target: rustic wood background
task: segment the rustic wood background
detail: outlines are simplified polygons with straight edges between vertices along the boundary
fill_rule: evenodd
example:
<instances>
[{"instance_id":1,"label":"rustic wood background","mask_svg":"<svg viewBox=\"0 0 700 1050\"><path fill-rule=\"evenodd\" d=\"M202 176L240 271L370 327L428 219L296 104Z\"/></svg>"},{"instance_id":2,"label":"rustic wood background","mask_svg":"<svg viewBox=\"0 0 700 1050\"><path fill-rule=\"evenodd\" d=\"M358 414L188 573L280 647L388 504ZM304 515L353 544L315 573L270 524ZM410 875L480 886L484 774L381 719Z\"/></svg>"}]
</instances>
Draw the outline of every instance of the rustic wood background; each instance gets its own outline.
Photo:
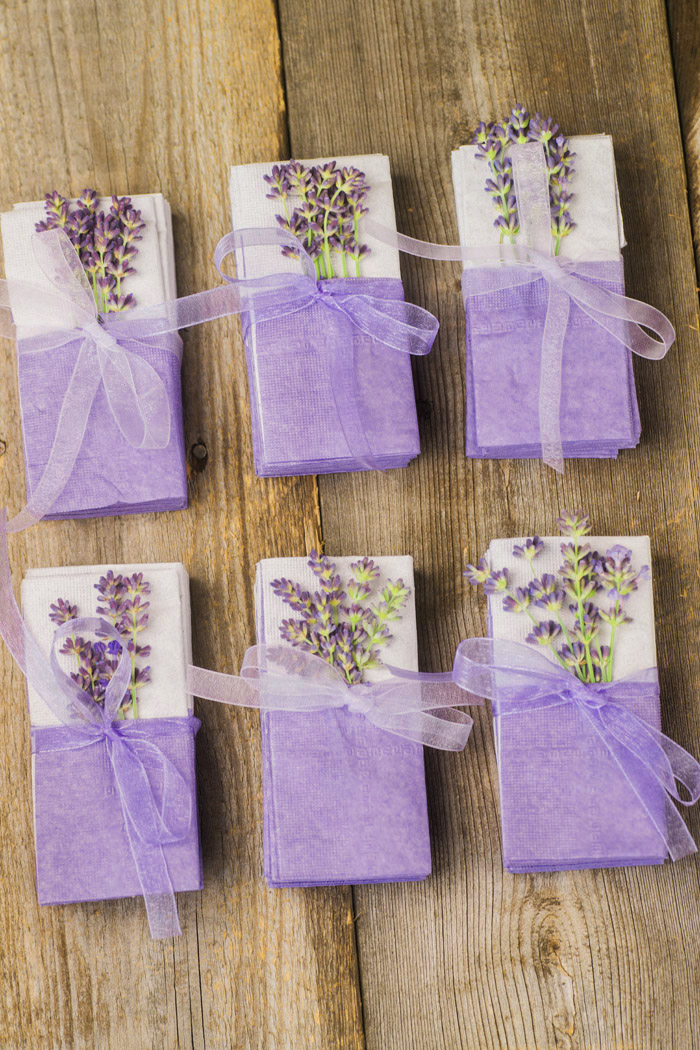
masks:
<instances>
[{"instance_id":1,"label":"rustic wood background","mask_svg":"<svg viewBox=\"0 0 700 1050\"><path fill-rule=\"evenodd\" d=\"M627 237L628 293L662 308L677 325L678 342L665 362L635 365L644 430L641 446L614 462L570 462L563 480L537 463L467 461L464 456L463 316L456 266L406 259L406 296L438 313L442 329L434 352L415 367L424 454L401 474L258 480L253 473L244 353L237 321L217 322L185 334L184 390L187 446L205 445L206 469L192 472L188 512L41 525L10 540L16 585L27 566L182 559L192 578L195 658L200 664L234 672L253 635L252 584L255 562L262 557L303 554L319 541L337 555L411 553L416 560L422 667L445 669L460 638L483 631L483 608L461 579L463 561L480 555L494 536L552 532L561 506L585 505L601 533L649 533L654 553L664 727L680 743L700 755L700 578L698 557L700 442L700 342L693 223L700 218L700 14L692 0L499 0L99 0L4 0L0 5L0 208L56 188L73 196L89 184L106 193L164 192L173 207L180 293L214 284L213 248L228 224L227 165L289 157L386 151L391 158L400 230L418 237L456 242L449 160L479 118L499 115L516 100L555 117L569 134L608 131L614 136ZM435 872L424 884L288 891L268 891L262 876L260 743L257 716L201 703L198 759L206 890L179 899L183 938L163 944L150 941L142 901L38 909L35 897L28 726L22 678L3 649L0 653L0 831L0 1050L205 1050L684 1050L700 1046L700 865L692 859L658 868L515 876L502 872L494 750L488 710L481 709L465 754L427 754ZM0 502L17 511L25 494L13 348L5 344L0 364ZM688 824L700 836L700 813L691 810Z\"/></svg>"}]
</instances>

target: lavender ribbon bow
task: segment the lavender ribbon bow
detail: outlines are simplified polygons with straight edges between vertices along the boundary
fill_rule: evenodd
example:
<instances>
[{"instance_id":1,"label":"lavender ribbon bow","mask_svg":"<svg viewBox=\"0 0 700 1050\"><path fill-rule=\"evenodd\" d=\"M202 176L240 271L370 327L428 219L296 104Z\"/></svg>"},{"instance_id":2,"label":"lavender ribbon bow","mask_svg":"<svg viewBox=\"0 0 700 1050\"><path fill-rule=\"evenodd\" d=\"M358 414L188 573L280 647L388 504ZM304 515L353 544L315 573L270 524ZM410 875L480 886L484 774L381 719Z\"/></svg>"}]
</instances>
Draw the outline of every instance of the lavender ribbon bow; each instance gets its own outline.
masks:
<instances>
[{"instance_id":1,"label":"lavender ribbon bow","mask_svg":"<svg viewBox=\"0 0 700 1050\"><path fill-rule=\"evenodd\" d=\"M461 642L455 658L455 679L463 689L492 701L494 717L500 718L573 704L593 728L629 783L674 861L695 851L697 847L670 798L685 805L695 804L700 798L700 765L688 752L634 713L626 704L642 697L658 698L659 692L657 669L650 668L610 683L585 684L539 652L517 642L485 638L475 638ZM677 782L687 790L689 798L681 798ZM658 804L663 797L663 808Z\"/></svg>"},{"instance_id":2,"label":"lavender ribbon bow","mask_svg":"<svg viewBox=\"0 0 700 1050\"><path fill-rule=\"evenodd\" d=\"M634 354L652 360L662 359L675 341L675 330L663 313L647 304L607 290L586 280L579 271L580 262L552 256L552 244L546 160L542 144L533 142L512 147L511 151L520 225L528 245L505 244L475 247L442 245L407 237L369 218L364 219L365 233L405 253L436 260L469 262L485 270L469 270L469 296L527 285L544 278L547 284L548 300L542 343L539 397L539 424L543 461L563 474L563 454L560 421L563 346L572 302ZM621 256L607 253L605 259L617 261ZM658 340L646 333L645 328L654 333ZM466 291L467 274L462 279Z\"/></svg>"},{"instance_id":3,"label":"lavender ribbon bow","mask_svg":"<svg viewBox=\"0 0 700 1050\"><path fill-rule=\"evenodd\" d=\"M6 525L9 532L19 531L41 520L50 510L68 482L83 442L92 406L100 385L105 389L112 416L125 440L134 448L163 449L170 441L170 408L165 387L158 373L142 356L144 350L157 348L176 354L172 341L164 338L185 328L236 313L251 312L259 322L291 314L320 302L368 336L390 348L414 354L429 353L439 325L429 312L411 304L364 294L339 294L333 281L317 283L310 275L314 265L295 237L281 230L251 229L224 237L217 247L215 258L218 268L231 248L283 243L299 249L305 270L302 274L283 273L260 279L226 279L226 285L150 307L138 307L129 311L98 314L94 298L76 250L63 230L57 229L34 235L32 243L39 264L53 290L20 281L0 281L0 336L14 340L13 311L30 309L37 322L21 337L20 354L46 353L68 344L76 345L76 361L61 408L49 460L27 506ZM354 396L346 396L355 379L343 348L332 346L331 374L338 416L350 449L371 468L376 466Z\"/></svg>"},{"instance_id":4,"label":"lavender ribbon bow","mask_svg":"<svg viewBox=\"0 0 700 1050\"><path fill-rule=\"evenodd\" d=\"M23 621L12 590L6 541L5 511L0 514L0 633L27 679L62 725L57 727L35 727L32 731L33 752L62 751L105 743L122 809L128 838L148 914L150 930L154 940L181 934L172 884L162 847L188 836L193 816L191 788L172 762L150 738L148 723L118 720L118 712L131 678L131 658L118 631L108 622L99 618L79 618L59 627L54 636L51 658L47 661ZM63 637L80 632L97 632L123 644L117 667L107 686L103 706L99 705L60 668L55 649ZM158 734L189 734L198 730L200 723L195 717L159 719L154 727ZM154 792L154 783L160 784L160 802Z\"/></svg>"},{"instance_id":5,"label":"lavender ribbon bow","mask_svg":"<svg viewBox=\"0 0 700 1050\"><path fill-rule=\"evenodd\" d=\"M465 747L473 722L469 716L453 708L481 701L466 698L451 672L432 674L408 671L385 665L390 676L375 683L348 685L339 670L317 656L282 644L255 646L246 651L240 676L227 675L195 667L188 667L188 690L200 697L232 705L258 708L265 711L286 711L305 712L341 708L363 716L378 728L423 745L445 750L458 751Z\"/></svg>"},{"instance_id":6,"label":"lavender ribbon bow","mask_svg":"<svg viewBox=\"0 0 700 1050\"><path fill-rule=\"evenodd\" d=\"M252 321L257 324L320 304L373 341L393 350L420 356L429 353L435 340L439 325L437 319L423 308L401 300L386 298L366 291L372 280L316 279L314 263L302 242L280 229L256 229L237 230L222 239L216 249L215 262L223 279L229 282L235 281L222 272L223 260L232 252L268 245L292 245L301 262L302 273L281 273L252 282L259 285L247 299ZM356 364L351 353L352 340L330 339L327 344L328 370L336 413L351 455L369 469L382 470L372 452L358 406L355 375ZM350 293L348 285L358 288Z\"/></svg>"}]
</instances>

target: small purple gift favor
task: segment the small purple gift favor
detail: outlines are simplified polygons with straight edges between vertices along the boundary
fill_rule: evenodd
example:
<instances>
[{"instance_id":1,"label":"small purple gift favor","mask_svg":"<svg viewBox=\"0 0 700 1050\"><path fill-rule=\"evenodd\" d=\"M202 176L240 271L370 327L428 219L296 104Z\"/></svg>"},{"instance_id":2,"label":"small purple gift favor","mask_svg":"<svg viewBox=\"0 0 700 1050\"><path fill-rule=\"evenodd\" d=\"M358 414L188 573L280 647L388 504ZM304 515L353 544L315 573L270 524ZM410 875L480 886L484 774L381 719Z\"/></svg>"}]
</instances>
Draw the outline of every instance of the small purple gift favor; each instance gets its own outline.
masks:
<instances>
[{"instance_id":1,"label":"small purple gift favor","mask_svg":"<svg viewBox=\"0 0 700 1050\"><path fill-rule=\"evenodd\" d=\"M162 938L180 934L174 892L203 888L197 815L194 740L198 727L185 686L191 656L188 578L182 565L98 566L29 570L22 584L23 618L12 595L3 529L0 631L27 678L32 742L37 892L39 904L50 905L144 895L152 936Z\"/></svg>"},{"instance_id":2,"label":"small purple gift favor","mask_svg":"<svg viewBox=\"0 0 700 1050\"><path fill-rule=\"evenodd\" d=\"M307 712L263 711L261 715L263 761L265 875L271 887L421 880L430 874L431 862L423 752L420 744L391 735L369 723L361 714L342 708ZM391 624L393 640L386 656L399 666L417 671L417 646L412 561L410 557L377 559L375 565L358 566L359 580L349 567L359 559L334 558L334 566L319 563L316 573L303 558L267 559L258 564L256 582L256 615L258 640L262 645L292 639L293 622L288 618L296 610L280 595L288 581L310 596L335 582L339 591L347 577L357 585L348 595L349 601L375 586L375 571L398 582L406 592Z\"/></svg>"},{"instance_id":3,"label":"small purple gift favor","mask_svg":"<svg viewBox=\"0 0 700 1050\"><path fill-rule=\"evenodd\" d=\"M662 734L654 630L654 618L648 537L591 537L588 519L581 511L563 514L559 521L566 543L553 538L493 541L484 560L467 568L469 582L482 585L488 597L489 638L469 639L458 648L456 678L465 689L492 700L500 789L504 867L513 873L658 864L695 852L696 846L671 800L690 804L700 798L700 766L686 751ZM681 799L677 783L688 793Z\"/></svg>"},{"instance_id":4,"label":"small purple gift favor","mask_svg":"<svg viewBox=\"0 0 700 1050\"><path fill-rule=\"evenodd\" d=\"M472 145L453 152L453 177L461 244L466 247L462 285L466 313L467 455L474 458L540 458L561 471L564 458L615 458L619 450L636 446L641 432L630 351L653 360L663 356L674 340L673 328L664 316L647 305L625 298L621 248L624 243L611 138L600 134L566 139L551 120L532 117L518 104L504 122L478 125ZM655 331L660 341L653 339L640 325Z\"/></svg>"},{"instance_id":5,"label":"small purple gift favor","mask_svg":"<svg viewBox=\"0 0 700 1050\"><path fill-rule=\"evenodd\" d=\"M393 197L387 157L376 155L269 165L259 164L232 167L230 187L233 225L238 234L236 261L238 278L278 280L282 291L291 275L297 274L298 294L294 300L266 310L253 299L242 319L249 379L255 471L260 477L403 467L420 452L410 355L429 352L438 324L426 311L405 302L397 251L381 244L370 249L362 240L363 217L370 212L395 229ZM251 227L285 232L289 237L281 247L244 237Z\"/></svg>"},{"instance_id":6,"label":"small purple gift favor","mask_svg":"<svg viewBox=\"0 0 700 1050\"><path fill-rule=\"evenodd\" d=\"M473 701L454 684L453 672L430 674L418 673L412 558L327 558L311 553L310 558L268 559L258 563L256 581L257 645L247 651L239 677L193 668L188 682L196 696L260 709L262 729L265 876L273 888L421 880L431 872L431 862L422 745L457 751L465 746L472 724L471 718L455 708Z\"/></svg>"},{"instance_id":7,"label":"small purple gift favor","mask_svg":"<svg viewBox=\"0 0 700 1050\"><path fill-rule=\"evenodd\" d=\"M176 331L160 323L156 309L145 322L139 313L176 298L172 226L169 206L160 193L101 201L94 192L86 189L77 201L68 201L56 193L47 194L46 202L17 205L0 218L10 307L17 337L17 354L28 507L22 525L41 518L66 519L180 509L187 505L180 368L183 345Z\"/></svg>"}]
</instances>

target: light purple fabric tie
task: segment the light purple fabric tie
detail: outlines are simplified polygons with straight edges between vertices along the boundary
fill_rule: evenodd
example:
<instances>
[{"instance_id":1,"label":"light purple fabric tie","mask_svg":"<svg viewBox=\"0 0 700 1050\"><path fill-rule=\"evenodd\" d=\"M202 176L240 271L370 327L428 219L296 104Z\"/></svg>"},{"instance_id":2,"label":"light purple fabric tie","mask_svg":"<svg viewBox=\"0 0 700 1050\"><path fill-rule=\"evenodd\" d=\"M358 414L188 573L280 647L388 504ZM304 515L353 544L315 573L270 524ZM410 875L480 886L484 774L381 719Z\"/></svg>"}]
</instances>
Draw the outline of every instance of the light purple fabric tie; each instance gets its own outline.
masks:
<instances>
[{"instance_id":1,"label":"light purple fabric tie","mask_svg":"<svg viewBox=\"0 0 700 1050\"><path fill-rule=\"evenodd\" d=\"M253 646L246 651L240 676L228 675L194 667L188 668L188 689L196 696L232 705L258 708L262 711L306 712L345 707L352 713L360 714L378 728L425 746L455 751L464 749L473 724L472 718L455 707L482 702L466 696L450 672L435 674L408 671L385 664L389 677L375 683L348 685L341 673L321 658L285 644Z\"/></svg>"},{"instance_id":2,"label":"light purple fabric tie","mask_svg":"<svg viewBox=\"0 0 700 1050\"><path fill-rule=\"evenodd\" d=\"M700 800L700 765L688 752L624 706L624 701L646 696L657 698L659 691L657 669L650 668L610 683L586 684L536 650L517 642L485 638L473 638L461 642L455 658L455 680L463 689L492 701L495 718L515 718L526 713L573 704L590 723L626 778L674 860L696 851L697 847L670 798L689 806ZM690 798L680 798L677 782L685 787ZM662 792L665 805L659 810L658 802Z\"/></svg>"},{"instance_id":3,"label":"light purple fabric tie","mask_svg":"<svg viewBox=\"0 0 700 1050\"><path fill-rule=\"evenodd\" d=\"M578 274L578 261L553 257L545 155L541 143L513 145L511 153L521 229L527 241L524 245L505 244L474 247L445 245L422 241L400 234L368 217L362 220L366 234L405 253L436 260L469 262L478 269L471 269L462 278L465 295L472 296L531 284L543 278L547 282L548 300L542 344L539 396L539 425L543 460L559 472L564 472L560 419L563 348L571 301L634 354L654 361L663 358L675 340L674 328L664 314L649 305L599 287ZM605 253L600 259L620 261L620 254ZM654 333L659 339L652 338L644 328Z\"/></svg>"}]
</instances>

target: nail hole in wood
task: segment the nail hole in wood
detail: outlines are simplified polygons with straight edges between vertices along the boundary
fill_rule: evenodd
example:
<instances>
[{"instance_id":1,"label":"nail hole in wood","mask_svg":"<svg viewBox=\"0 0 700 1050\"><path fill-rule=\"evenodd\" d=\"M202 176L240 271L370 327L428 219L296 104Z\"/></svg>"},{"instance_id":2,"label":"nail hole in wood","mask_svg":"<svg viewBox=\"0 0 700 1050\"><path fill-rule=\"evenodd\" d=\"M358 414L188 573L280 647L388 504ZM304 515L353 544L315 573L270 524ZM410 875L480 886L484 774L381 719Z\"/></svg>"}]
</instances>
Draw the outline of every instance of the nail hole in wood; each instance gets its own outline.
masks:
<instances>
[{"instance_id":1,"label":"nail hole in wood","mask_svg":"<svg viewBox=\"0 0 700 1050\"><path fill-rule=\"evenodd\" d=\"M197 442L191 447L189 456L191 469L196 473L200 473L206 468L208 460L208 451L206 445L202 442Z\"/></svg>"}]
</instances>

